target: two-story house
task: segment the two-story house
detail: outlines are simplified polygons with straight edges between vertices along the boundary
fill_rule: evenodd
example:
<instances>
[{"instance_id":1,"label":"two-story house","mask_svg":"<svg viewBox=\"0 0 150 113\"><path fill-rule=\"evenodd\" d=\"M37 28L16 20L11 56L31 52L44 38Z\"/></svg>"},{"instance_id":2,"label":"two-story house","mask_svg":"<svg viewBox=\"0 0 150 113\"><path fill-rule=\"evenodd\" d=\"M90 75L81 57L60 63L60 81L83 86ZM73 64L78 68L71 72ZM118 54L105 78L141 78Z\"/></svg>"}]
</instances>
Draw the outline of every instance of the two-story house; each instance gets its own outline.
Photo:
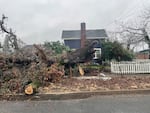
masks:
<instances>
[{"instance_id":1,"label":"two-story house","mask_svg":"<svg viewBox=\"0 0 150 113\"><path fill-rule=\"evenodd\" d=\"M64 41L65 45L70 47L72 49L76 49L81 48L85 46L86 41L90 41L91 42L95 40L96 40L100 43L94 48L96 50L95 55L94 59L95 58L96 59L99 53L100 55L101 53L101 46L100 42L103 40L109 39L108 38L107 34L105 30L106 29L87 29L86 31L86 25L85 23L81 23L81 29L79 30L63 30L62 34L62 38Z\"/></svg>"}]
</instances>

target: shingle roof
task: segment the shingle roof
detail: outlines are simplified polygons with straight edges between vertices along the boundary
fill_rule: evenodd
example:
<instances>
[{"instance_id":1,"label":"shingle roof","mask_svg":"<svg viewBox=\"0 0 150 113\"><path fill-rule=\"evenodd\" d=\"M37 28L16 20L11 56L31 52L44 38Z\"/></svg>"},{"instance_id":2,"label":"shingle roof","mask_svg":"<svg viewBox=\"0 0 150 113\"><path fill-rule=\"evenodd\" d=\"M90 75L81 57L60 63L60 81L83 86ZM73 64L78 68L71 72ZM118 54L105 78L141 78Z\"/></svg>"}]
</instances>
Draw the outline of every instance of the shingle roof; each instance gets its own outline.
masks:
<instances>
[{"instance_id":1,"label":"shingle roof","mask_svg":"<svg viewBox=\"0 0 150 113\"><path fill-rule=\"evenodd\" d=\"M107 37L106 31L103 29L98 29L94 30L86 30L86 35L87 39L89 37L93 38L96 37L104 38L102 37ZM79 30L64 30L62 33L62 39L67 38L75 38L80 39L81 31Z\"/></svg>"}]
</instances>

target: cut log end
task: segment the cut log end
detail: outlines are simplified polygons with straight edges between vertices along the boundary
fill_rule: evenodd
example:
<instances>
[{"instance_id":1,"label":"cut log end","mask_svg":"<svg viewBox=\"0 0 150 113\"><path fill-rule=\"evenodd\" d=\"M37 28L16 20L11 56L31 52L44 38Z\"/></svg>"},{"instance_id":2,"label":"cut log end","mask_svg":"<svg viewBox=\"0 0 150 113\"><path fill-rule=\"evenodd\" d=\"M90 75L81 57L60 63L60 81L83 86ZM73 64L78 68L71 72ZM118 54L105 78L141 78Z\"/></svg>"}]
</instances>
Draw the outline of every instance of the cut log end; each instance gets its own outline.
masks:
<instances>
[{"instance_id":1,"label":"cut log end","mask_svg":"<svg viewBox=\"0 0 150 113\"><path fill-rule=\"evenodd\" d=\"M34 94L34 89L32 85L33 84L30 84L25 87L25 91L24 91L26 95L30 95Z\"/></svg>"}]
</instances>

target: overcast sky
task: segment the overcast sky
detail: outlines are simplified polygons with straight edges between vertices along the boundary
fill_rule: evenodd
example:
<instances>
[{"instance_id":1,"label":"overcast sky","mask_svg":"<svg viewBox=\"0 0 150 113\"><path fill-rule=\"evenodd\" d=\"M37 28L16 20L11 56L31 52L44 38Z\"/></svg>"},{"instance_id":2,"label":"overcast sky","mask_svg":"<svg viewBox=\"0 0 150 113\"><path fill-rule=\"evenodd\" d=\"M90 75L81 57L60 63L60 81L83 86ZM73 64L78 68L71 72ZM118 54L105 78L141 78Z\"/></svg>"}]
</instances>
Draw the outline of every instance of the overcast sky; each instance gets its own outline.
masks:
<instances>
[{"instance_id":1,"label":"overcast sky","mask_svg":"<svg viewBox=\"0 0 150 113\"><path fill-rule=\"evenodd\" d=\"M86 24L87 29L98 29L107 28L117 19L121 19L134 13L133 11L137 10L137 5L141 4L141 1L145 1L149 2L150 0L0 0L0 15L5 14L8 18L8 26L15 30L17 35L20 38L25 42L29 44L36 43L42 43L45 41L52 41L61 40L62 29L63 30L67 30L80 29L80 23L82 22L86 22L87 26Z\"/></svg>"}]
</instances>

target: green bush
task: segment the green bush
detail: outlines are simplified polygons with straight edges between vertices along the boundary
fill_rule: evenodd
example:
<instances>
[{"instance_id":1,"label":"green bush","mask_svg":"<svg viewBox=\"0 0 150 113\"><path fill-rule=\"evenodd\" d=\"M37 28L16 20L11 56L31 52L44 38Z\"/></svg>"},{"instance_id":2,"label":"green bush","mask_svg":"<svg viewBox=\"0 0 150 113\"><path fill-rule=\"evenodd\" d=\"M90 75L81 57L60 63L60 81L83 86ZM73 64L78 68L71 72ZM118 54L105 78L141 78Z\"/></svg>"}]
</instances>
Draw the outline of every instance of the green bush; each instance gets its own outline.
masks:
<instances>
[{"instance_id":1,"label":"green bush","mask_svg":"<svg viewBox=\"0 0 150 113\"><path fill-rule=\"evenodd\" d=\"M104 61L108 61L106 60L112 61L110 60L123 61L130 61L134 58L134 54L130 51L124 48L123 47L120 43L116 41L112 42L108 41L103 41L102 44L102 58L101 56L103 62Z\"/></svg>"},{"instance_id":2,"label":"green bush","mask_svg":"<svg viewBox=\"0 0 150 113\"><path fill-rule=\"evenodd\" d=\"M59 41L55 41L51 42L45 42L44 45L46 48L50 49L56 54L61 54L65 51L70 51L70 48L69 47L64 45L64 44Z\"/></svg>"}]
</instances>

